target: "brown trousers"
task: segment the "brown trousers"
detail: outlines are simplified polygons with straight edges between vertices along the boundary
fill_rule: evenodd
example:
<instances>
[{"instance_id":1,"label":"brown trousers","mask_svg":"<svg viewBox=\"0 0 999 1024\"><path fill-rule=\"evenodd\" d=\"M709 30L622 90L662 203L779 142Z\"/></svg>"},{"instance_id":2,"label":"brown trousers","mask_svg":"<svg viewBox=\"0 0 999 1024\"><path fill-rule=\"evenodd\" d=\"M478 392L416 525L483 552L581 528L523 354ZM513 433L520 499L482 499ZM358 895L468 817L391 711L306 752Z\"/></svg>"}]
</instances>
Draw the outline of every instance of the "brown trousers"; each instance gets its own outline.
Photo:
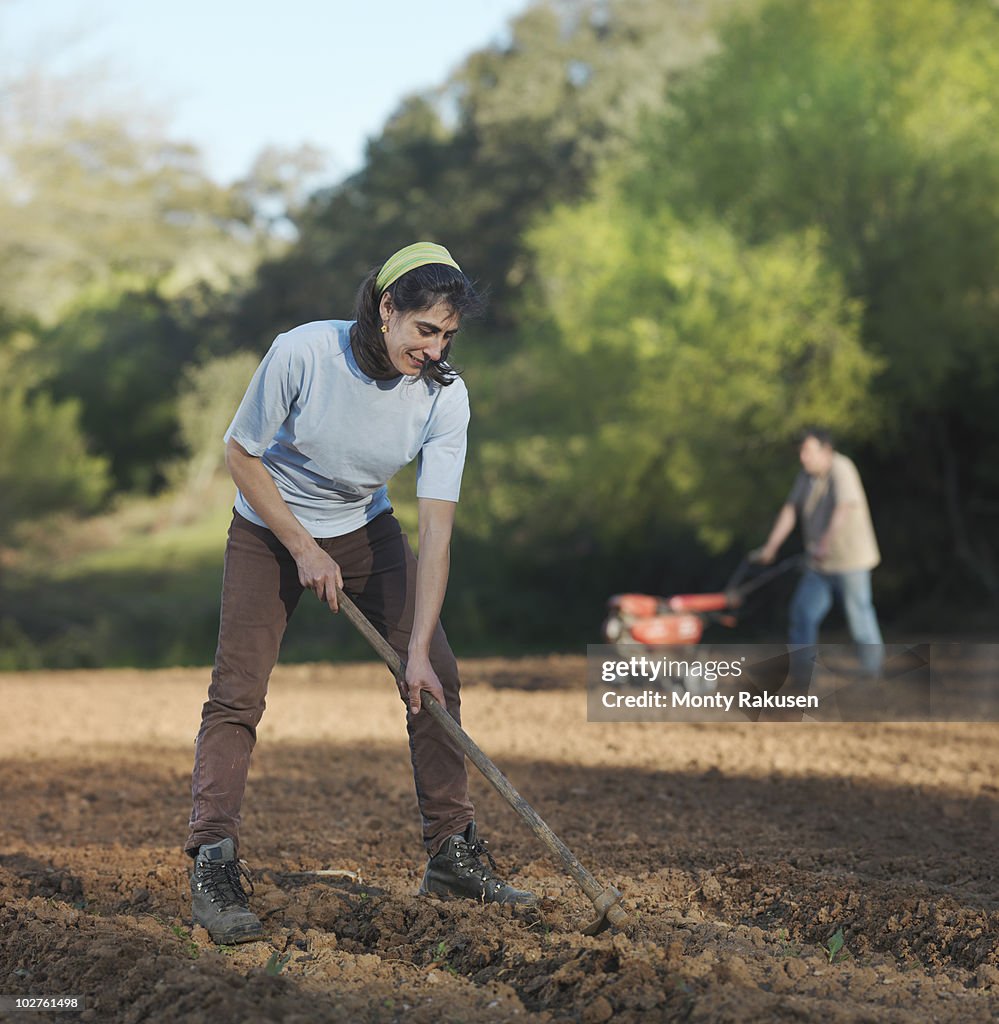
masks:
<instances>
[{"instance_id":1,"label":"brown trousers","mask_svg":"<svg viewBox=\"0 0 999 1024\"><path fill-rule=\"evenodd\" d=\"M258 724L264 711L269 677L277 659L285 628L303 592L294 559L273 533L234 513L225 554L219 637L214 670L197 740L192 783L193 807L185 850L193 857L201 845L231 838L238 848L241 805ZM404 660L407 654L415 607L416 560L396 518L388 511L355 532L317 542L341 567L345 591ZM464 756L425 711L414 717L407 710L407 723L417 796L427 851L433 856L449 836L463 832L475 815L468 796ZM442 683L449 714L460 723L460 683L455 659L439 622L430 648L431 662Z\"/></svg>"}]
</instances>

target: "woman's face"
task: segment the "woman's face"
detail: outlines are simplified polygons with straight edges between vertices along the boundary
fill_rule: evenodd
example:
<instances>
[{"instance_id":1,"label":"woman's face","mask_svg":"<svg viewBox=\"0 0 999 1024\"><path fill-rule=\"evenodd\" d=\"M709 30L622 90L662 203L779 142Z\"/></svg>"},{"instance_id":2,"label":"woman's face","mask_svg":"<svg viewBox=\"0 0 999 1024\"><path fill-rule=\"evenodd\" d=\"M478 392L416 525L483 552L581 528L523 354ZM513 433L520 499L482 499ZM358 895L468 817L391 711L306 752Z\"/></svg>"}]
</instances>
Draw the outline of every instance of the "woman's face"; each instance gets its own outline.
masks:
<instances>
[{"instance_id":1,"label":"woman's face","mask_svg":"<svg viewBox=\"0 0 999 1024\"><path fill-rule=\"evenodd\" d=\"M459 329L460 318L443 300L427 310L400 313L393 308L390 296L386 293L381 297L380 310L383 323L389 328L383 335L389 360L398 372L407 376L419 376L426 360L439 361L445 348Z\"/></svg>"}]
</instances>

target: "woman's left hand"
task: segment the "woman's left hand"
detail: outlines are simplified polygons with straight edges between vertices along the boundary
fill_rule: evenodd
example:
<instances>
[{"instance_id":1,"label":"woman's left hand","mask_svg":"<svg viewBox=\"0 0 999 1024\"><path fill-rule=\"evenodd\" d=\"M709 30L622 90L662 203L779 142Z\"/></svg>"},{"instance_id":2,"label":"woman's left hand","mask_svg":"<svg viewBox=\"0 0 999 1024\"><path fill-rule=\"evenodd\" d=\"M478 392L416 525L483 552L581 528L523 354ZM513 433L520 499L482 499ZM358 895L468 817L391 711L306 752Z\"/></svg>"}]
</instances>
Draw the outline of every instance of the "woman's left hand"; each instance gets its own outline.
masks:
<instances>
[{"instance_id":1,"label":"woman's left hand","mask_svg":"<svg viewBox=\"0 0 999 1024\"><path fill-rule=\"evenodd\" d=\"M427 691L441 706L446 708L446 701L441 683L427 656L410 654L406 668L406 685L409 692L402 695L408 700L410 711L414 716L421 711L421 691Z\"/></svg>"}]
</instances>

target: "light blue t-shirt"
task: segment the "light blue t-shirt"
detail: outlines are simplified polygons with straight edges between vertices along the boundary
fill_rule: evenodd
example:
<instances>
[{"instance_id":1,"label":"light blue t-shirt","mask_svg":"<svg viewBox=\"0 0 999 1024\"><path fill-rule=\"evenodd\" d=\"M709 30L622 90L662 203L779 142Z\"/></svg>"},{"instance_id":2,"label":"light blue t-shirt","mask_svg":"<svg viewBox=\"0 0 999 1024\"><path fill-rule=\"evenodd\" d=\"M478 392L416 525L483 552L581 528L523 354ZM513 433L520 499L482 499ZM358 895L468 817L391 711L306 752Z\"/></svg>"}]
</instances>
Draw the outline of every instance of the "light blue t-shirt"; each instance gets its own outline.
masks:
<instances>
[{"instance_id":1,"label":"light blue t-shirt","mask_svg":"<svg viewBox=\"0 0 999 1024\"><path fill-rule=\"evenodd\" d=\"M417 497L458 501L464 461L469 410L467 391L461 378L446 387L405 375L385 382L371 379L358 368L349 344L350 321L320 321L304 325L278 336L259 366L224 438L236 440L250 455L260 457L294 515L313 537L338 537L359 528L390 508L386 483L400 469L417 457ZM235 509L256 525L266 525L239 492Z\"/></svg>"}]
</instances>

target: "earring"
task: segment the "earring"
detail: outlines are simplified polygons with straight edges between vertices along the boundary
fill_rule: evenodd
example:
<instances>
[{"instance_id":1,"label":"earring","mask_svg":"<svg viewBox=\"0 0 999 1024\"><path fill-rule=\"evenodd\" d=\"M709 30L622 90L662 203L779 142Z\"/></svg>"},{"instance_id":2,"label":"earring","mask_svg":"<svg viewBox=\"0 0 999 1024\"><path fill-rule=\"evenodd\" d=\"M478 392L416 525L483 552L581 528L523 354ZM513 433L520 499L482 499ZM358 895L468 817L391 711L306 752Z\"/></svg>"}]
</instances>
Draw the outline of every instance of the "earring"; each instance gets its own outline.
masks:
<instances>
[{"instance_id":1,"label":"earring","mask_svg":"<svg viewBox=\"0 0 999 1024\"><path fill-rule=\"evenodd\" d=\"M383 322L380 329L382 334L387 334L388 330L389 329L387 324Z\"/></svg>"}]
</instances>

